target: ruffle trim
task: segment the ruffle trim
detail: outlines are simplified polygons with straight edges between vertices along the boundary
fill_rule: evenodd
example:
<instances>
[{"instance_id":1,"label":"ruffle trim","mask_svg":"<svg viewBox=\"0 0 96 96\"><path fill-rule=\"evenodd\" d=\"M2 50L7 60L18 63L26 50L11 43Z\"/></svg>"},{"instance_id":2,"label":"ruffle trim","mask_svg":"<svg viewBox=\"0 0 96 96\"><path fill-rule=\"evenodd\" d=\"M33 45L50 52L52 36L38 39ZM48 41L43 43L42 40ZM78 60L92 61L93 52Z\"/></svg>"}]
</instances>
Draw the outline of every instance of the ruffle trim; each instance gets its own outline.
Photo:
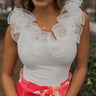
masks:
<instances>
[{"instance_id":1,"label":"ruffle trim","mask_svg":"<svg viewBox=\"0 0 96 96\"><path fill-rule=\"evenodd\" d=\"M34 14L27 10L20 8L16 8L9 14L8 19L8 25L9 23L12 27L12 29L11 33L14 40L18 43L18 39L20 42L19 43L25 42L24 41L20 40L19 39L19 35L23 34L24 29L25 30L28 31L27 35L29 32L31 33L33 38L32 38L31 42L32 41L34 37L34 45L33 43L31 47L34 51L35 48L34 54L38 54L36 49L37 49L38 45L36 45L40 43L37 43L42 41L44 43L48 42L47 43L50 49L52 54L57 57L63 56L64 52L63 52L64 47L63 45L65 41L78 43L79 45L80 41L80 37L82 33L83 30L82 25L86 24L85 23L84 15L82 11L79 7L80 7L82 2L84 2L81 0L70 0L66 1L64 6L63 7L60 12L60 14L57 18L58 23L53 26L52 29L57 40L52 36L50 32L46 32L42 31L40 27L36 24L33 22L36 21L36 16L35 18ZM54 49L56 50L58 51L54 51ZM33 49L32 47L33 45Z\"/></svg>"}]
</instances>

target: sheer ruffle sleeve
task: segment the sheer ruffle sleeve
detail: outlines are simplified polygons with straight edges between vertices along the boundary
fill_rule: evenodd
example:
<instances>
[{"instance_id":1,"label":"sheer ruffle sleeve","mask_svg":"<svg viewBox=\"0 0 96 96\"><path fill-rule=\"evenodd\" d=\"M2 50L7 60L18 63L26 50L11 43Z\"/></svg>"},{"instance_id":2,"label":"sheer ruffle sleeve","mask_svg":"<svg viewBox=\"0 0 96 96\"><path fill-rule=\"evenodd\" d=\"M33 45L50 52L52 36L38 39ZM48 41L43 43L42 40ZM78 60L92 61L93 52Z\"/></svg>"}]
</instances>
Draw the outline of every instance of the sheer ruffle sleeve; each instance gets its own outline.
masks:
<instances>
[{"instance_id":1,"label":"sheer ruffle sleeve","mask_svg":"<svg viewBox=\"0 0 96 96\"><path fill-rule=\"evenodd\" d=\"M69 0L67 1L66 1L64 6L61 11L61 15L59 16L58 16L57 20L61 23L63 24L64 28L67 32L68 37L65 39L72 39L70 40L74 41L79 44L80 42L80 37L83 31L83 29L82 25L86 24L85 23L84 13L83 12L81 8L80 7L83 1L84 0ZM65 13L63 12L68 11Z\"/></svg>"},{"instance_id":2,"label":"sheer ruffle sleeve","mask_svg":"<svg viewBox=\"0 0 96 96\"><path fill-rule=\"evenodd\" d=\"M9 25L12 27L11 34L12 38L17 42L21 33L23 32L21 31L25 31L23 30L27 28L29 23L31 23L36 19L33 15L29 13L30 12L21 8L15 8L8 16L7 20Z\"/></svg>"}]
</instances>

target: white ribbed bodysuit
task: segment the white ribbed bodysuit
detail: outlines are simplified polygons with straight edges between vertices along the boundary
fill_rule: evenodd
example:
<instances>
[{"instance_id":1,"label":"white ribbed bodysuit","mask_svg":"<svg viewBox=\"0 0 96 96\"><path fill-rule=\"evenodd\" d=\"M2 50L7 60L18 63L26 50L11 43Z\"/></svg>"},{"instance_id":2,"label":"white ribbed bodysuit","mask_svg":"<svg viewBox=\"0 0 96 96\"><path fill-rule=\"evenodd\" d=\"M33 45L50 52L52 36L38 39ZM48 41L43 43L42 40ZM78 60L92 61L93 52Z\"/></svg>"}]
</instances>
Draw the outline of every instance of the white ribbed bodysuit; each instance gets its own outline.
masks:
<instances>
[{"instance_id":1,"label":"white ribbed bodysuit","mask_svg":"<svg viewBox=\"0 0 96 96\"><path fill-rule=\"evenodd\" d=\"M67 79L70 68L70 67L76 56L77 50L77 44L79 44L81 35L83 30L82 26L85 23L83 11L80 8L80 6L82 2L82 0L68 0L63 7L60 14L57 18L58 23L53 26L52 29L56 38L57 39L54 38L50 32L45 32L41 30L41 28L33 21L36 21L36 18L33 13L32 13L27 10L21 8L17 8L12 11L8 17L8 24L10 24L12 28L11 34L13 39L17 42L18 52L20 59L24 66L23 67L24 72L23 73L23 77L27 80L35 83L41 85L58 85L62 82L63 82ZM66 13L63 12L66 11Z\"/></svg>"}]
</instances>

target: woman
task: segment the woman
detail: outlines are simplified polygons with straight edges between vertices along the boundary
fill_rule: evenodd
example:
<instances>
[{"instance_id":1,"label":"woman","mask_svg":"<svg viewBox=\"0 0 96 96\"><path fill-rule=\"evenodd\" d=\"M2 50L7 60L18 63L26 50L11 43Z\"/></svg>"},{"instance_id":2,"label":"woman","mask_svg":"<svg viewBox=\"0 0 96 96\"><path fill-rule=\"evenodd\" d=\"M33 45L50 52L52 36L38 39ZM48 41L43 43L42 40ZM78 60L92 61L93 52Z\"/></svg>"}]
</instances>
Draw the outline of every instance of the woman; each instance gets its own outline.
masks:
<instances>
[{"instance_id":1,"label":"woman","mask_svg":"<svg viewBox=\"0 0 96 96\"><path fill-rule=\"evenodd\" d=\"M56 96L76 96L80 89L82 85L86 75L87 71L88 56L89 48L89 21L88 17L85 12L84 12L79 8L82 2L82 0L24 0L26 1L20 0L19 4L20 4L22 8L17 8L12 11L8 17L8 22L10 25L7 30L6 32L5 41L5 46L3 59L2 76L2 82L4 90L6 94L6 96L51 96L49 95ZM14 68L15 65L18 58L18 54L20 58L20 59L24 66L23 67L20 72L20 77L15 88L14 82L12 76ZM76 65L73 75L69 70L71 66L71 65L75 58L76 58Z\"/></svg>"}]
</instances>

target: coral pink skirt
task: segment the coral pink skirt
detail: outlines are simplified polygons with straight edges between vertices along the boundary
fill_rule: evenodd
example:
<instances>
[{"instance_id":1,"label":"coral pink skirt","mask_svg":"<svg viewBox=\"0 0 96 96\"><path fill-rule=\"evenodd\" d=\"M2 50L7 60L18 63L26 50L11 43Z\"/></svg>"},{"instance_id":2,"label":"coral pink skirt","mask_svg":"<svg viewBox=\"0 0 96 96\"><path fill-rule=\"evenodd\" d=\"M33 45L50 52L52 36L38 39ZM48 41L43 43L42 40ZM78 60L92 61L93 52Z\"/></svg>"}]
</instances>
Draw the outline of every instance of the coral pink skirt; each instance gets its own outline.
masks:
<instances>
[{"instance_id":1,"label":"coral pink skirt","mask_svg":"<svg viewBox=\"0 0 96 96\"><path fill-rule=\"evenodd\" d=\"M69 76L68 76L67 80L66 80L59 85L61 86L54 86L56 87L52 86L41 86L26 80L23 78L23 67L20 72L20 78L17 83L17 87L16 88L18 96L66 96L67 91L68 91L71 79L72 75L72 74L73 73L69 72Z\"/></svg>"}]
</instances>

